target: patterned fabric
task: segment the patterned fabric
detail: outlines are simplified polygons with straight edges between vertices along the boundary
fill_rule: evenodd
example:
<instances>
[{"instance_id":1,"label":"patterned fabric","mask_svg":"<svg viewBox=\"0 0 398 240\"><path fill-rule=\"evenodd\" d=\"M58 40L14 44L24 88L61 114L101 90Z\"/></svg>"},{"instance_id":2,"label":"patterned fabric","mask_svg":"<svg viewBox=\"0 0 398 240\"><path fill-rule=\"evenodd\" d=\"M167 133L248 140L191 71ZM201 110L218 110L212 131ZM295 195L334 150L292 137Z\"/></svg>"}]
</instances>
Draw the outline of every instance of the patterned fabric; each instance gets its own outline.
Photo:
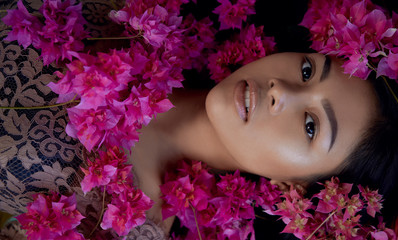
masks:
<instances>
[{"instance_id":1,"label":"patterned fabric","mask_svg":"<svg viewBox=\"0 0 398 240\"><path fill-rule=\"evenodd\" d=\"M77 193L78 209L87 217L83 222L84 228L93 229L99 216L102 205L102 193L92 192L84 197L79 183L83 176L80 169L88 155L80 143L66 134L65 129L68 120L65 107L54 107L53 108L26 110L10 110L0 109L0 210L15 215L23 213L26 209L26 204L32 200L32 194L39 192L57 191L64 194L73 192ZM27 107L50 105L56 104L56 96L46 85L55 79L54 72L58 70L55 66L44 66L39 57L40 52L32 47L24 49L15 42L7 42L3 41L10 29L0 21L0 106ZM122 5L122 1L94 0L83 1L83 15L88 22L87 26L94 37L107 36L113 36L120 28L110 23L107 14L111 9L120 8L120 6L114 6L114 1ZM165 239L163 231L150 220L143 225L132 231L127 239ZM37 11L41 5L41 1L29 0L23 0L25 5L29 11ZM4 1L0 2L0 9L16 9L17 1ZM0 234L4 234L5 229L1 229ZM6 13L1 13L0 18L4 17Z\"/></svg>"},{"instance_id":2,"label":"patterned fabric","mask_svg":"<svg viewBox=\"0 0 398 240\"><path fill-rule=\"evenodd\" d=\"M15 215L22 213L27 202L31 201L31 193L52 190L57 190L62 193L71 192L70 187L79 186L79 176L77 172L82 161L82 147L76 140L67 136L64 130L66 125L66 109L62 107L45 109L29 110L0 110L0 210ZM45 67L39 59L39 52L31 47L25 50L14 42L10 43L0 41L0 96L1 106L25 107L40 106L55 104L56 96L46 85L56 77L52 74L58 69L51 66ZM1 40L7 35L8 29L1 22L0 31ZM6 7L15 7L15 3Z\"/></svg>"}]
</instances>

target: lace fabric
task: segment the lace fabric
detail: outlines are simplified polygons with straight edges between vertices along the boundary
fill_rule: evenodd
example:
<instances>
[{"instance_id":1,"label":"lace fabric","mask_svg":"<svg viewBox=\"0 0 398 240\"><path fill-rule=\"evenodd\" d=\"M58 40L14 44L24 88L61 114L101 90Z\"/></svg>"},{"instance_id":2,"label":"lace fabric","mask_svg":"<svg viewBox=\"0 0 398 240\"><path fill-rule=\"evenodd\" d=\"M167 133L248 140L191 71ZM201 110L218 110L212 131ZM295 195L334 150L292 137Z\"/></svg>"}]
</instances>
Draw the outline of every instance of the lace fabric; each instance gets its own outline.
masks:
<instances>
[{"instance_id":1,"label":"lace fabric","mask_svg":"<svg viewBox=\"0 0 398 240\"><path fill-rule=\"evenodd\" d=\"M65 129L67 122L67 112L65 107L28 110L8 110L0 109L0 210L14 215L18 215L26 211L26 204L32 200L32 194L39 192L57 191L64 194L75 192L79 203L78 208L86 217L83 223L83 227L91 230L95 225L102 206L102 194L94 192L84 196L80 188L80 184L83 174L80 169L88 155L80 143L66 134ZM60 70L54 66L44 66L39 57L40 52L32 47L24 49L15 42L7 42L3 41L10 29L0 21L0 106L30 107L55 104L57 96L46 85L55 79L54 71ZM105 32L107 36L118 29L109 20L107 13L114 8L112 1L102 0L83 1L83 15L88 22L87 26L94 37L101 37ZM164 239L164 232L154 223L148 220L144 225L133 230L126 239ZM37 11L41 5L41 1L29 0L23 0L25 5L29 11ZM15 9L18 1L0 1L0 9ZM4 17L6 13L1 13L0 18ZM114 1L121 5L121 1ZM4 234L2 229L0 234Z\"/></svg>"}]
</instances>

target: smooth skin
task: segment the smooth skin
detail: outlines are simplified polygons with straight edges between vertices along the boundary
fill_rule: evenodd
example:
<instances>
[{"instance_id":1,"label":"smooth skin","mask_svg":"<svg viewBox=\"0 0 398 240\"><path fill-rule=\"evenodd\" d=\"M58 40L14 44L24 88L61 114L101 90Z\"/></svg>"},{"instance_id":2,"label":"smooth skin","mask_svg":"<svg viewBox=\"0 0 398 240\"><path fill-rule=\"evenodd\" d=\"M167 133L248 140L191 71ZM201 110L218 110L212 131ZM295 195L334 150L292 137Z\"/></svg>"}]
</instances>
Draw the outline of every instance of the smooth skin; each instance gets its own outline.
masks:
<instances>
[{"instance_id":1,"label":"smooth skin","mask_svg":"<svg viewBox=\"0 0 398 240\"><path fill-rule=\"evenodd\" d=\"M369 125L377 117L376 96L370 83L355 77L344 74L339 62L332 58L328 67L325 55L316 54L282 53L269 56L247 65L243 67L227 78L210 91L206 100L206 110L211 123L221 141L241 170L274 179L281 180L301 179L313 176L332 174L342 165L344 160L359 141ZM234 99L234 90L242 79L258 87L255 92L257 96L256 106L250 114L247 121L240 119Z\"/></svg>"}]
</instances>

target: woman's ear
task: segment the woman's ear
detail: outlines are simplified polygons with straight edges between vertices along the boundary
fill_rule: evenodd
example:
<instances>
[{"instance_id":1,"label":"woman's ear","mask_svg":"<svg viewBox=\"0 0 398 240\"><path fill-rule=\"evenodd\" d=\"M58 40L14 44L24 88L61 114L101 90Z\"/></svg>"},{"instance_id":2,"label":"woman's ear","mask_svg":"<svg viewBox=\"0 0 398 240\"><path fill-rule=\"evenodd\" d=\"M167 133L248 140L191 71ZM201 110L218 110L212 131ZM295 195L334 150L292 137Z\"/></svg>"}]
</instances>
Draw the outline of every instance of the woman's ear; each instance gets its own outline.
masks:
<instances>
[{"instance_id":1,"label":"woman's ear","mask_svg":"<svg viewBox=\"0 0 398 240\"><path fill-rule=\"evenodd\" d=\"M284 193L290 191L293 187L293 189L297 189L295 190L302 195L306 194L306 190L309 184L303 181L287 181L271 180L270 183L278 186L280 191L281 191Z\"/></svg>"}]
</instances>

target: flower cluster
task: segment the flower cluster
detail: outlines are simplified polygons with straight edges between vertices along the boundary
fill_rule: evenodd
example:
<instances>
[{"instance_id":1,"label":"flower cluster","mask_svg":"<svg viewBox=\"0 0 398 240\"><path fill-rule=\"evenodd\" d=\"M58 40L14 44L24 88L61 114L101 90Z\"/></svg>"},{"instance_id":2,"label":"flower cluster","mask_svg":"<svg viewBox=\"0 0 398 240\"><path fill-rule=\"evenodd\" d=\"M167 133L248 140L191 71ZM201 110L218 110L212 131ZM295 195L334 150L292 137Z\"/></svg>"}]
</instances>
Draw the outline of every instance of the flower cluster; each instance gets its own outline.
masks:
<instances>
[{"instance_id":1,"label":"flower cluster","mask_svg":"<svg viewBox=\"0 0 398 240\"><path fill-rule=\"evenodd\" d=\"M164 219L174 215L180 218L182 224L190 230L186 238L191 239L198 239L198 229L201 235L204 239L240 239L254 238L253 219L255 218L254 209L255 204L262 206L265 209L274 209L274 205L279 199L280 192L267 181L263 179L256 184L240 175L239 170L232 174L227 174L218 180L214 174L210 173L206 165L200 162L193 162L181 161L176 172L167 172L165 179L165 184L161 185L162 197L164 204L161 211Z\"/></svg>"},{"instance_id":2,"label":"flower cluster","mask_svg":"<svg viewBox=\"0 0 398 240\"><path fill-rule=\"evenodd\" d=\"M27 230L26 234L29 239L45 240L46 239L62 240L71 239L82 240L84 239L83 235L77 232L76 228L80 223L80 221L84 218L76 208L76 200L74 194L69 197L63 196L56 193L50 193L49 195L37 194L33 198L34 201L27 204L27 212L16 217L21 224L23 229Z\"/></svg>"},{"instance_id":3,"label":"flower cluster","mask_svg":"<svg viewBox=\"0 0 398 240\"><path fill-rule=\"evenodd\" d=\"M82 189L85 194L96 187L100 188L104 194L103 199L109 199L103 213L102 221L100 225L103 230L111 229L116 232L119 236L125 236L135 227L141 225L145 222L146 218L145 212L151 208L154 203L139 189L134 188L132 172L132 166L127 163L126 154L117 147L113 147L104 152L100 151L99 156L93 161L87 160L87 169L81 168L85 175L81 183ZM75 195L68 197L53 193L49 194L51 195L38 194L34 196L34 201L27 206L27 213L21 214L17 218L27 232L28 239L48 239L61 240L72 239L81 240L85 239L82 234L77 232L76 228L80 224L80 220L84 218L76 208L76 202Z\"/></svg>"},{"instance_id":4,"label":"flower cluster","mask_svg":"<svg viewBox=\"0 0 398 240\"><path fill-rule=\"evenodd\" d=\"M310 199L305 198L294 189L282 195L283 201L277 204L277 210L271 212L280 216L284 223L287 224L283 232L288 233L292 233L300 239L366 239L371 236L374 239L396 239L395 233L390 229L386 228L381 224L378 228L371 226L361 225L360 221L362 214L361 212L364 208L371 217L375 217L376 212L380 212L381 206L381 197L377 192L359 186L359 193L352 195L352 184L342 183L336 178L332 178L330 181L326 181L323 185L324 189Z\"/></svg>"},{"instance_id":5,"label":"flower cluster","mask_svg":"<svg viewBox=\"0 0 398 240\"><path fill-rule=\"evenodd\" d=\"M196 69L200 72L208 63L207 59L209 54L216 46L215 37L216 29L212 27L213 23L209 17L204 18L200 20L196 20L192 14L188 14L184 19L181 26L185 29L184 34L183 44L181 48L185 53L184 69Z\"/></svg>"},{"instance_id":6,"label":"flower cluster","mask_svg":"<svg viewBox=\"0 0 398 240\"><path fill-rule=\"evenodd\" d=\"M324 188L310 199L306 198L294 188L282 194L278 189L276 185L272 185L269 180L261 177L257 184L241 176L237 170L234 174L214 176L202 162L193 162L181 161L174 172L168 172L165 177L165 184L161 185L162 197L164 204L162 208L163 219L175 215L181 220L181 224L189 230L187 234L183 239L240 239L254 238L253 221L255 217L254 212L254 207L260 207L267 213L271 215L279 215L286 226L282 232L287 233L292 233L300 239L396 239L394 231L384 226L380 218L380 224L376 227L359 223L365 209L370 217L375 218L376 213L380 213L382 197L376 192L358 185L359 193L354 194L352 190L352 184L340 183L338 179L334 178L322 184Z\"/></svg>"},{"instance_id":7,"label":"flower cluster","mask_svg":"<svg viewBox=\"0 0 398 240\"><path fill-rule=\"evenodd\" d=\"M234 28L241 30L240 33L231 38L233 40L227 40L214 47L213 51L209 55L207 61L208 62L207 66L210 71L210 78L218 82L229 76L234 71L244 65L261 58L275 51L275 46L276 44L273 37L266 37L263 31L263 26L255 27L254 24L247 24L242 30L242 24L247 21L247 16L255 13L254 4L255 6L255 0L239 0L232 3L228 0L218 0L218 2L222 4L212 11L219 15L220 26L219 30Z\"/></svg>"},{"instance_id":8,"label":"flower cluster","mask_svg":"<svg viewBox=\"0 0 398 240\"><path fill-rule=\"evenodd\" d=\"M222 4L216 8L213 12L219 15L220 26L220 30L232 28L236 28L241 29L242 25L242 22L246 22L247 18L247 15L255 14L255 10L254 7L256 0L238 0L233 4L228 0L219 0L217 1Z\"/></svg>"},{"instance_id":9,"label":"flower cluster","mask_svg":"<svg viewBox=\"0 0 398 240\"><path fill-rule=\"evenodd\" d=\"M205 51L215 45L214 40L215 29L211 28L213 24L208 17L198 21L191 15L184 17L180 16L180 9L182 4L190 1L186 0L165 1L157 0L127 0L125 6L121 10L109 12L110 18L115 22L124 26L125 28L123 35L127 37L132 37L132 42L136 41L135 36L142 36L146 44L151 45L151 51L156 53L156 55L162 55L169 60L170 68L172 68L169 72L173 74L176 79L182 79L180 75L182 70L194 68L199 69L206 63L203 60L206 55Z\"/></svg>"},{"instance_id":10,"label":"flower cluster","mask_svg":"<svg viewBox=\"0 0 398 240\"><path fill-rule=\"evenodd\" d=\"M144 223L146 218L145 212L152 207L153 203L140 189L135 189L133 186L132 165L127 164L126 154L117 147L107 148L107 152L100 151L100 156L93 161L88 160L88 169L81 168L85 175L81 183L82 189L85 194L90 191L95 187L99 187L111 197L111 201L106 208L101 225L102 229L112 229L120 236L127 235L131 229Z\"/></svg>"},{"instance_id":11,"label":"flower cluster","mask_svg":"<svg viewBox=\"0 0 398 240\"><path fill-rule=\"evenodd\" d=\"M18 9L14 10L9 10L7 16L2 19L5 24L14 26L12 30L4 40L11 41L16 40L25 48L32 44L35 48L43 50L40 55L45 66L55 61L67 59L71 60L74 53L83 50L84 46L82 40L90 35L84 30L84 26L85 21L81 14L82 4L75 4L75 0L64 0L44 1L42 6L39 11L43 15L44 23L40 18L29 13L23 4L22 0L18 0Z\"/></svg>"},{"instance_id":12,"label":"flower cluster","mask_svg":"<svg viewBox=\"0 0 398 240\"><path fill-rule=\"evenodd\" d=\"M240 33L233 41L227 40L219 47L217 52L210 55L208 59L209 62L208 67L210 71L211 78L217 82L221 81L228 76L235 70L244 65L261 58L273 52L276 44L273 37L265 37L262 26L256 28L253 24L251 24L244 28Z\"/></svg>"},{"instance_id":13,"label":"flower cluster","mask_svg":"<svg viewBox=\"0 0 398 240\"><path fill-rule=\"evenodd\" d=\"M194 37L188 37L193 31L201 31L212 24L208 20L194 21L193 25L181 24L183 18L178 15L181 2L177 1L145 1L136 0L127 1L125 7L118 11L111 11L110 16L112 20L125 27L124 36L131 38L131 47L125 50L113 50L109 53L97 53L97 57L81 53L74 55L76 59L67 65L68 71L64 74L58 73L60 80L56 83L48 84L52 90L61 95L57 102L64 102L75 98L80 100L79 104L68 109L70 120L66 130L69 135L79 139L90 152L95 147L99 147L103 144L121 146L129 150L138 139L138 129L147 124L157 114L168 110L173 106L167 97L175 87L182 87L181 81L184 80L181 70L203 65L203 59L193 60L195 56L201 56L205 48L212 46L215 32L209 29ZM184 61L188 55L190 60ZM195 48L191 46L199 46Z\"/></svg>"},{"instance_id":14,"label":"flower cluster","mask_svg":"<svg viewBox=\"0 0 398 240\"><path fill-rule=\"evenodd\" d=\"M346 60L343 65L345 73L366 79L372 70L377 71L377 77L382 76L386 76L392 79L398 79L398 15L394 12L391 19L384 10L372 4L370 0L341 0L335 1L317 0L311 2L309 10L307 11L301 24L310 30L313 49L322 53L345 58Z\"/></svg>"},{"instance_id":15,"label":"flower cluster","mask_svg":"<svg viewBox=\"0 0 398 240\"><path fill-rule=\"evenodd\" d=\"M129 150L138 139L137 129L141 128L142 124L148 124L152 117L158 113L169 110L172 106L167 96L173 86L181 86L180 81L172 78L167 73L169 66L168 61L155 54L149 55L138 42L133 51L113 50L108 54L104 53L98 53L97 57L81 53L76 55L77 59L67 64L68 70L66 74L58 73L60 80L56 83L51 83L47 86L60 95L58 102L69 101L75 97L80 99L80 103L74 107L68 108L68 112L70 120L66 129L68 135L79 139L89 151L102 144L114 146L123 146Z\"/></svg>"}]
</instances>

